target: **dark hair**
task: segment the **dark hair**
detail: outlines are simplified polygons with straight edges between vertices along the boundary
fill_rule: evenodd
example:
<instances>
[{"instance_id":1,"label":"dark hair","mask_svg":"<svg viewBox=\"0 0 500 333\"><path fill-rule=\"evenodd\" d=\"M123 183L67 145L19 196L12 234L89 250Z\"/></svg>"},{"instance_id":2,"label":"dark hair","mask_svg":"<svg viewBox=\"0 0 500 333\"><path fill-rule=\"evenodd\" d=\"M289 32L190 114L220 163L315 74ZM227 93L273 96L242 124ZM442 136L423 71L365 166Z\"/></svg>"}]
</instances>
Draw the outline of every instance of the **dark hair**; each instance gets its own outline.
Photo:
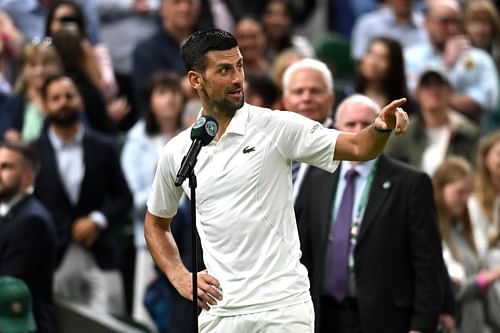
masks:
<instances>
[{"instance_id":1,"label":"dark hair","mask_svg":"<svg viewBox=\"0 0 500 333\"><path fill-rule=\"evenodd\" d=\"M249 72L245 77L247 88L246 93L248 97L252 95L257 95L261 97L263 102L264 107L272 108L278 100L280 96L280 92L279 88L275 83L270 75L266 72Z\"/></svg>"},{"instance_id":2,"label":"dark hair","mask_svg":"<svg viewBox=\"0 0 500 333\"><path fill-rule=\"evenodd\" d=\"M39 165L39 161L38 156L35 150L29 145L25 143L8 141L0 141L0 148L5 148L9 150L14 151L20 155L21 155L24 161L32 171L36 174L38 171Z\"/></svg>"},{"instance_id":3,"label":"dark hair","mask_svg":"<svg viewBox=\"0 0 500 333\"><path fill-rule=\"evenodd\" d=\"M405 71L402 48L400 43L396 40L388 37L378 37L371 40L368 47L377 42L381 42L388 48L389 54L389 66L387 75L382 83L384 90L389 100L399 99L399 98L408 96L408 92L406 82ZM365 91L367 82L363 76L359 73L356 87L356 91L362 93Z\"/></svg>"},{"instance_id":4,"label":"dark hair","mask_svg":"<svg viewBox=\"0 0 500 333\"><path fill-rule=\"evenodd\" d=\"M216 51L228 50L238 46L237 42L233 35L223 30L217 29L209 29L207 30L200 30L190 35L186 41L181 45L181 55L187 72L188 71L193 70L200 71L206 70L207 60L206 54L211 51L218 50Z\"/></svg>"},{"instance_id":5,"label":"dark hair","mask_svg":"<svg viewBox=\"0 0 500 333\"><path fill-rule=\"evenodd\" d=\"M74 13L70 16L63 17L65 22L71 22L75 23L82 37L86 37L85 18L81 7L76 3L72 1L66 0L59 0L54 3L49 9L45 23L45 36L51 36L53 35L50 30L50 26L54 18L55 13L57 9L61 6L68 6L72 7L73 12Z\"/></svg>"},{"instance_id":6,"label":"dark hair","mask_svg":"<svg viewBox=\"0 0 500 333\"><path fill-rule=\"evenodd\" d=\"M41 95L44 102L47 98L47 92L49 87L53 82L58 81L63 79L67 79L71 81L76 86L73 79L68 76L64 74L57 74L47 77L47 78L44 82L41 89Z\"/></svg>"},{"instance_id":7,"label":"dark hair","mask_svg":"<svg viewBox=\"0 0 500 333\"><path fill-rule=\"evenodd\" d=\"M297 14L292 0L269 0L263 1L259 11L259 20L261 24L266 35L268 34L267 28L263 21L263 17L268 10L271 4L275 3L279 3L283 5L286 9L286 13L290 19L290 25L289 29L285 35L281 36L281 39L277 43L276 53L291 48L295 47L292 41L292 32L294 26L296 22Z\"/></svg>"},{"instance_id":8,"label":"dark hair","mask_svg":"<svg viewBox=\"0 0 500 333\"><path fill-rule=\"evenodd\" d=\"M87 73L87 66L86 68L87 61L86 54L81 42L81 37L76 32L69 29L62 29L55 33L52 38L54 46L61 58L63 66L65 72L75 77L90 77Z\"/></svg>"},{"instance_id":9,"label":"dark hair","mask_svg":"<svg viewBox=\"0 0 500 333\"><path fill-rule=\"evenodd\" d=\"M143 96L145 108L143 117L145 121L145 130L148 135L154 135L160 133L160 128L152 109L150 100L155 90L162 87L164 88L180 94L184 97L181 85L181 78L177 73L170 71L167 72L163 71L152 73L147 81L143 90ZM180 112L177 122L179 128L181 127L182 121L182 112Z\"/></svg>"}]
</instances>

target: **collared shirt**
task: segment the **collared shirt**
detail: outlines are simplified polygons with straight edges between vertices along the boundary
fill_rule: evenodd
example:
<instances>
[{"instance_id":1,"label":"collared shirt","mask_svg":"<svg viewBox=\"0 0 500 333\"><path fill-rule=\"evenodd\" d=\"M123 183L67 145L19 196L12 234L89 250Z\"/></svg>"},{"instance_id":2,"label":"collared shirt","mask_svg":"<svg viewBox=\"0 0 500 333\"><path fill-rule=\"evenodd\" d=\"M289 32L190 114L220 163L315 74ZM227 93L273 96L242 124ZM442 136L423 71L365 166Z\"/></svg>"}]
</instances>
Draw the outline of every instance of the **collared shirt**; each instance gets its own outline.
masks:
<instances>
[{"instance_id":1,"label":"collared shirt","mask_svg":"<svg viewBox=\"0 0 500 333\"><path fill-rule=\"evenodd\" d=\"M368 46L372 39L382 36L393 38L400 42L403 48L423 42L427 40L427 33L424 27L424 15L417 10L413 10L408 24L402 24L397 21L392 9L388 7L384 7L375 11L362 15L355 23L353 30L351 44L353 58L357 60L361 59L364 55Z\"/></svg>"},{"instance_id":2,"label":"collared shirt","mask_svg":"<svg viewBox=\"0 0 500 333\"><path fill-rule=\"evenodd\" d=\"M435 69L447 74L448 79L456 92L467 95L477 102L485 111L490 111L494 110L498 102L498 77L495 65L491 57L485 51L472 47L468 48L458 60L451 68L446 68L444 64L442 55L435 51L429 42L425 42L407 49L404 53L407 80L407 84L410 91L414 92L420 75L427 69Z\"/></svg>"},{"instance_id":3,"label":"collared shirt","mask_svg":"<svg viewBox=\"0 0 500 333\"><path fill-rule=\"evenodd\" d=\"M295 160L309 163L333 173L339 162L334 160L334 151L339 131L326 129L319 123L292 112L274 111L245 104L234 116L225 132L218 142L212 142L201 149L195 169L197 177L197 225L204 253L204 260L209 273L219 279L223 293L223 300L209 310L210 314L223 316L244 314L270 310L296 304L310 299L307 269L300 262L301 253L293 206L291 171L291 162ZM168 218L174 215L183 191L190 197L189 181L184 181L182 188L174 186L176 174L191 143L189 128L169 141L162 152L147 205L150 212L157 216Z\"/></svg>"},{"instance_id":4,"label":"collared shirt","mask_svg":"<svg viewBox=\"0 0 500 333\"><path fill-rule=\"evenodd\" d=\"M51 127L48 131L48 137L54 149L56 160L61 181L71 203L74 205L78 204L80 194L81 186L85 172L84 156L83 145L84 127L81 125L74 137L69 141L63 141L57 136ZM98 211L92 211L89 216L102 228L107 227L107 220L103 213Z\"/></svg>"},{"instance_id":5,"label":"collared shirt","mask_svg":"<svg viewBox=\"0 0 500 333\"><path fill-rule=\"evenodd\" d=\"M26 193L22 193L15 195L12 199L7 202L0 202L0 217L6 217L14 205L20 201L27 193L26 191Z\"/></svg>"}]
</instances>

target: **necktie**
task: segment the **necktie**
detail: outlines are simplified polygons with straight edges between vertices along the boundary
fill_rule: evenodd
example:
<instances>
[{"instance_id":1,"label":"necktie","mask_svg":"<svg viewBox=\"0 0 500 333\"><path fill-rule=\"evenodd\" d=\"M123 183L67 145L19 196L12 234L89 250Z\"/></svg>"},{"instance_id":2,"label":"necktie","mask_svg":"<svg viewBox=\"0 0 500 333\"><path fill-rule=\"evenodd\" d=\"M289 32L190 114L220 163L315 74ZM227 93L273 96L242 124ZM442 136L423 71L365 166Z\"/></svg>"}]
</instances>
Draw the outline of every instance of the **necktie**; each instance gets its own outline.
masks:
<instances>
[{"instance_id":1,"label":"necktie","mask_svg":"<svg viewBox=\"0 0 500 333\"><path fill-rule=\"evenodd\" d=\"M339 207L333 230L333 240L330 247L331 251L330 256L330 269L331 273L330 284L330 290L335 299L341 301L346 297L348 290L348 260L350 244L350 228L352 220L352 215L354 199L355 185L355 179L358 174L356 170L350 168L345 175L346 180L346 184Z\"/></svg>"},{"instance_id":2,"label":"necktie","mask_svg":"<svg viewBox=\"0 0 500 333\"><path fill-rule=\"evenodd\" d=\"M297 178L300 167L300 162L294 161L292 161L292 184L295 184L295 182Z\"/></svg>"}]
</instances>

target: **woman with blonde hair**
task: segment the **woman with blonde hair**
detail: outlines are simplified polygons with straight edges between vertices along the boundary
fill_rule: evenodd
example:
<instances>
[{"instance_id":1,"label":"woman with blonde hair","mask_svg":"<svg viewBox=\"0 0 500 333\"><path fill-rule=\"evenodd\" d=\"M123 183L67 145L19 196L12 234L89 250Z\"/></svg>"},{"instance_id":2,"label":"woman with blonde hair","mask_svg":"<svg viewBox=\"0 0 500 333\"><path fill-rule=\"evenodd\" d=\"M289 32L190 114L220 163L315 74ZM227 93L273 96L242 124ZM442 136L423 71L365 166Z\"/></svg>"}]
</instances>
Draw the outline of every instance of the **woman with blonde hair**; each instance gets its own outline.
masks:
<instances>
[{"instance_id":1,"label":"woman with blonde hair","mask_svg":"<svg viewBox=\"0 0 500 333\"><path fill-rule=\"evenodd\" d=\"M54 75L62 71L62 66L60 58L52 43L51 38L40 40L34 40L30 43L25 44L18 57L19 71L18 77L15 86L15 94L7 98L0 108L0 140L20 141L20 140L28 142L35 140L40 134L44 125L43 105L41 93L41 89L47 77Z\"/></svg>"},{"instance_id":2,"label":"woman with blonde hair","mask_svg":"<svg viewBox=\"0 0 500 333\"><path fill-rule=\"evenodd\" d=\"M475 232L475 239L479 253L482 255L486 253L491 246L492 242L498 238L500 229L499 227L500 221L499 217L500 209L500 131L495 131L481 140L477 156L474 189L473 194L469 201L469 208Z\"/></svg>"},{"instance_id":3,"label":"woman with blonde hair","mask_svg":"<svg viewBox=\"0 0 500 333\"><path fill-rule=\"evenodd\" d=\"M458 332L474 332L481 333L490 332L489 319L487 318L485 305L486 299L486 293L491 285L500 279L500 266L489 270L483 270L474 237L473 227L470 218L467 204L473 185L473 171L471 165L464 159L460 157L449 157L438 167L433 176L434 194L439 217L439 225L443 241L443 257L455 291L455 296L459 310L457 324Z\"/></svg>"}]
</instances>

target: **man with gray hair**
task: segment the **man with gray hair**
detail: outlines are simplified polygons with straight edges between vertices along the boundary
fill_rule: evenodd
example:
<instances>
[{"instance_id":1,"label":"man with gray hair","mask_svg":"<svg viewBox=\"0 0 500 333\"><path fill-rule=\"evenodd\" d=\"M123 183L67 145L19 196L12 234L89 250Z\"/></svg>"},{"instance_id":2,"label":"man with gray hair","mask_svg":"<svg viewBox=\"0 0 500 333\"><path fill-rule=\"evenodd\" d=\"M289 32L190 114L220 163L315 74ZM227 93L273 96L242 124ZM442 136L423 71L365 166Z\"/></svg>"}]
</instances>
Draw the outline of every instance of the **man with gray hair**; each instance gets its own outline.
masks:
<instances>
[{"instance_id":1,"label":"man with gray hair","mask_svg":"<svg viewBox=\"0 0 500 333\"><path fill-rule=\"evenodd\" d=\"M366 162L341 161L339 168L332 174L313 168L303 188L304 202L298 224L302 253L302 261L308 269L311 285L311 292L316 314L316 332L384 332L388 333L435 332L443 296L441 247L431 181L426 174L381 155L377 158ZM351 95L340 104L335 115L334 127L340 131L356 133L371 125L380 110L376 103L364 95Z\"/></svg>"}]
</instances>

